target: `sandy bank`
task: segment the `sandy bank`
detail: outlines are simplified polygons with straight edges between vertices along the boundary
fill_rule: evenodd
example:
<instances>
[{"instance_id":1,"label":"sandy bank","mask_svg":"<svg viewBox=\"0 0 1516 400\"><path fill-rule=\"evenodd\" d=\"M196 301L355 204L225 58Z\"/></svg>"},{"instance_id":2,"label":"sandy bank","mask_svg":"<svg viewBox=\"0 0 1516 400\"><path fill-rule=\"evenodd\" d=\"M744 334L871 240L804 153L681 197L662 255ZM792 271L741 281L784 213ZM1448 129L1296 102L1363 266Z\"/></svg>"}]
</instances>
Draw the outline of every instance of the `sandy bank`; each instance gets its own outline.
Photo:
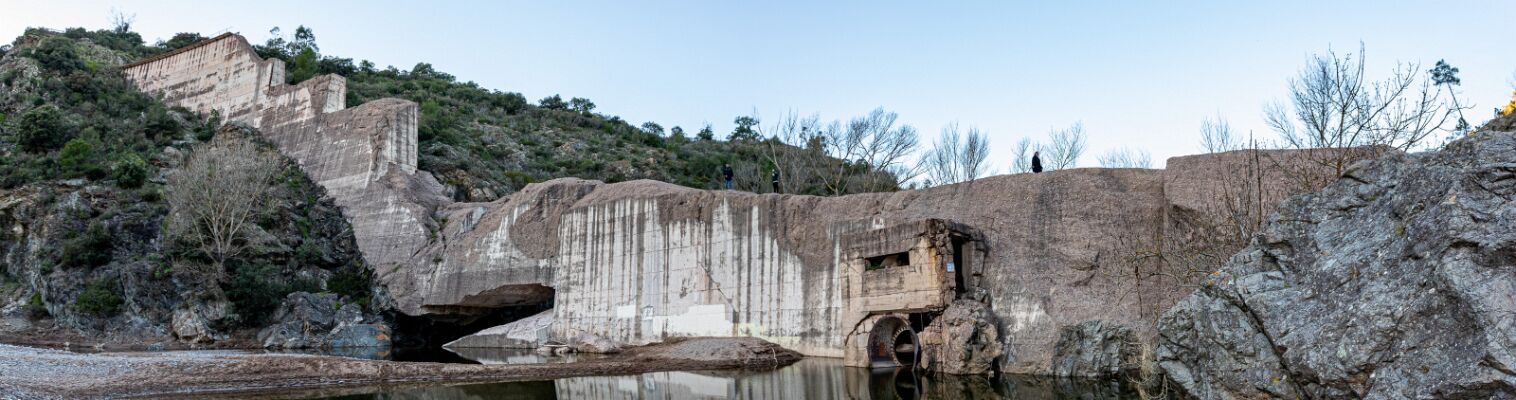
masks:
<instances>
[{"instance_id":1,"label":"sandy bank","mask_svg":"<svg viewBox=\"0 0 1516 400\"><path fill-rule=\"evenodd\" d=\"M254 393L281 390L387 384L426 383L462 383L550 379L575 376L636 374L656 371L755 368L774 368L798 361L799 354L759 340L747 338L699 338L635 348L604 359L572 363L548 364L486 365L379 361L338 357L289 354L252 354L230 351L151 352L81 354L58 350L0 345L0 399L172 397L186 395ZM736 348L749 350L734 358L730 350Z\"/></svg>"}]
</instances>

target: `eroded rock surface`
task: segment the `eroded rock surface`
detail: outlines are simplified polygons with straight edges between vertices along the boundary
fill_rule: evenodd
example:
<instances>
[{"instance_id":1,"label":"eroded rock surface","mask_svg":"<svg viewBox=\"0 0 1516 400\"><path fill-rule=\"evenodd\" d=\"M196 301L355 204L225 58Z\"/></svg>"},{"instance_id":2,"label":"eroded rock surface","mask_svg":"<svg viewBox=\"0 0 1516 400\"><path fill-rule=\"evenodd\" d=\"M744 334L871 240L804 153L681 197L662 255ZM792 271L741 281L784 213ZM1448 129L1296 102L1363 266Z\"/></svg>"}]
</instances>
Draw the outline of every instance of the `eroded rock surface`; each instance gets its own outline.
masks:
<instances>
[{"instance_id":1,"label":"eroded rock surface","mask_svg":"<svg viewBox=\"0 0 1516 400\"><path fill-rule=\"evenodd\" d=\"M1157 358L1163 370L1189 393L1203 399L1274 398L1516 398L1516 230L1516 134L1485 131L1432 152L1393 155L1354 165L1343 177L1319 192L1287 201L1259 237L1162 318Z\"/></svg>"},{"instance_id":2,"label":"eroded rock surface","mask_svg":"<svg viewBox=\"0 0 1516 400\"><path fill-rule=\"evenodd\" d=\"M390 347L390 328L372 318L365 316L361 306L351 303L343 304L337 295L330 293L318 293L296 292L288 295L272 317L274 323L260 331L257 339L267 348L294 349L312 349L354 347Z\"/></svg>"},{"instance_id":3,"label":"eroded rock surface","mask_svg":"<svg viewBox=\"0 0 1516 400\"><path fill-rule=\"evenodd\" d=\"M1141 366L1141 343L1137 335L1128 327L1097 321L1087 321L1079 324L1064 327L1061 331L1059 340L1055 346L1052 364L1054 375L1072 377L1112 378L1130 374Z\"/></svg>"},{"instance_id":4,"label":"eroded rock surface","mask_svg":"<svg viewBox=\"0 0 1516 400\"><path fill-rule=\"evenodd\" d=\"M992 372L1003 353L1004 344L1000 341L995 316L983 302L970 300L957 300L919 334L922 350L921 367L935 372L951 374L984 374Z\"/></svg>"}]
</instances>

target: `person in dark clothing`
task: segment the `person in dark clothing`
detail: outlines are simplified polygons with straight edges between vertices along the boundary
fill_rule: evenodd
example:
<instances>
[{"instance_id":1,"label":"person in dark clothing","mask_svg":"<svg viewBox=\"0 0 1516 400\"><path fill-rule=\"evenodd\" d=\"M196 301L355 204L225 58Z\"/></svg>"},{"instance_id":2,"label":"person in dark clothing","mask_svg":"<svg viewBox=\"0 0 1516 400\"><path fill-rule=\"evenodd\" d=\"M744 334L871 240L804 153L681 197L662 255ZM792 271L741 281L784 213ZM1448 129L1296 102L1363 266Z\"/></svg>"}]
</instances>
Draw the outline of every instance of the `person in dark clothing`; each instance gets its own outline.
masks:
<instances>
[{"instance_id":1,"label":"person in dark clothing","mask_svg":"<svg viewBox=\"0 0 1516 400\"><path fill-rule=\"evenodd\" d=\"M780 182L780 172L776 169L772 172L771 181L774 193L781 193Z\"/></svg>"},{"instance_id":2,"label":"person in dark clothing","mask_svg":"<svg viewBox=\"0 0 1516 400\"><path fill-rule=\"evenodd\" d=\"M1039 173L1043 171L1043 168L1040 160L1039 153L1034 151L1031 161L1031 168L1033 173Z\"/></svg>"},{"instance_id":3,"label":"person in dark clothing","mask_svg":"<svg viewBox=\"0 0 1516 400\"><path fill-rule=\"evenodd\" d=\"M734 173L732 167L728 164L724 164L721 171L724 179L724 188L729 190L733 189L733 183Z\"/></svg>"}]
</instances>

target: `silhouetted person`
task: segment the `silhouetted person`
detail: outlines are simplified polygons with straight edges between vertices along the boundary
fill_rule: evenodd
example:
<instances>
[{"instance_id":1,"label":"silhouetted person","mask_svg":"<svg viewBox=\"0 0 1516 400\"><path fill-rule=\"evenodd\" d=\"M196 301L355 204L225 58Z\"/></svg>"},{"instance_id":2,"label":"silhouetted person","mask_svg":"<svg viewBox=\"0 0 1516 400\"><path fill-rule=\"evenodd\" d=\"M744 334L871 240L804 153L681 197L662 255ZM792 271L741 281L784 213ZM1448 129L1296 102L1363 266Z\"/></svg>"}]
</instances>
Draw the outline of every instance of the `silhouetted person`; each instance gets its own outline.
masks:
<instances>
[{"instance_id":1,"label":"silhouetted person","mask_svg":"<svg viewBox=\"0 0 1516 400\"><path fill-rule=\"evenodd\" d=\"M1033 173L1039 173L1043 171L1043 168L1040 160L1039 153L1034 151L1034 153L1031 159L1031 169Z\"/></svg>"},{"instance_id":2,"label":"silhouetted person","mask_svg":"<svg viewBox=\"0 0 1516 400\"><path fill-rule=\"evenodd\" d=\"M774 193L781 193L780 184L780 174L777 169L772 172L771 181Z\"/></svg>"},{"instance_id":3,"label":"silhouetted person","mask_svg":"<svg viewBox=\"0 0 1516 400\"><path fill-rule=\"evenodd\" d=\"M724 179L724 188L729 190L733 189L733 183L734 173L732 167L728 164L724 164L721 171Z\"/></svg>"}]
</instances>

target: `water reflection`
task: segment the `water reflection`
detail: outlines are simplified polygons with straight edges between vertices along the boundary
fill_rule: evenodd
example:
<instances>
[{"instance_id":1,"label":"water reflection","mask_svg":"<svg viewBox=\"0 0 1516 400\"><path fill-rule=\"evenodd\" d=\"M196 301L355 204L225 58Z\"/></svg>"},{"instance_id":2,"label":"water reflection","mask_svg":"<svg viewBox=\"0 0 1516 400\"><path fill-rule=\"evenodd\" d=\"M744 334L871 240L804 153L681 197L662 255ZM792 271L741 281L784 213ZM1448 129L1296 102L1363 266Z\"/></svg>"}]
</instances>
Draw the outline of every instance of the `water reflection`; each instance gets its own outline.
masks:
<instances>
[{"instance_id":1,"label":"water reflection","mask_svg":"<svg viewBox=\"0 0 1516 400\"><path fill-rule=\"evenodd\" d=\"M386 389L375 388L364 394L329 398L346 400L373 399L459 400L464 399L734 399L856 399L865 400L964 399L999 399L1003 398L1053 400L1072 399L1095 400L1135 398L1137 393L1127 390L1116 382L1078 381L1036 377L937 376L911 373L904 370L875 370L843 367L837 359L806 359L791 366L768 372L659 372L628 376L581 377L544 381Z\"/></svg>"},{"instance_id":2,"label":"water reflection","mask_svg":"<svg viewBox=\"0 0 1516 400\"><path fill-rule=\"evenodd\" d=\"M445 349L461 357L482 364L522 364L545 363L561 363L592 360L605 357L605 355L584 353L572 353L559 356L546 356L529 349L485 348L459 348L455 349Z\"/></svg>"}]
</instances>

